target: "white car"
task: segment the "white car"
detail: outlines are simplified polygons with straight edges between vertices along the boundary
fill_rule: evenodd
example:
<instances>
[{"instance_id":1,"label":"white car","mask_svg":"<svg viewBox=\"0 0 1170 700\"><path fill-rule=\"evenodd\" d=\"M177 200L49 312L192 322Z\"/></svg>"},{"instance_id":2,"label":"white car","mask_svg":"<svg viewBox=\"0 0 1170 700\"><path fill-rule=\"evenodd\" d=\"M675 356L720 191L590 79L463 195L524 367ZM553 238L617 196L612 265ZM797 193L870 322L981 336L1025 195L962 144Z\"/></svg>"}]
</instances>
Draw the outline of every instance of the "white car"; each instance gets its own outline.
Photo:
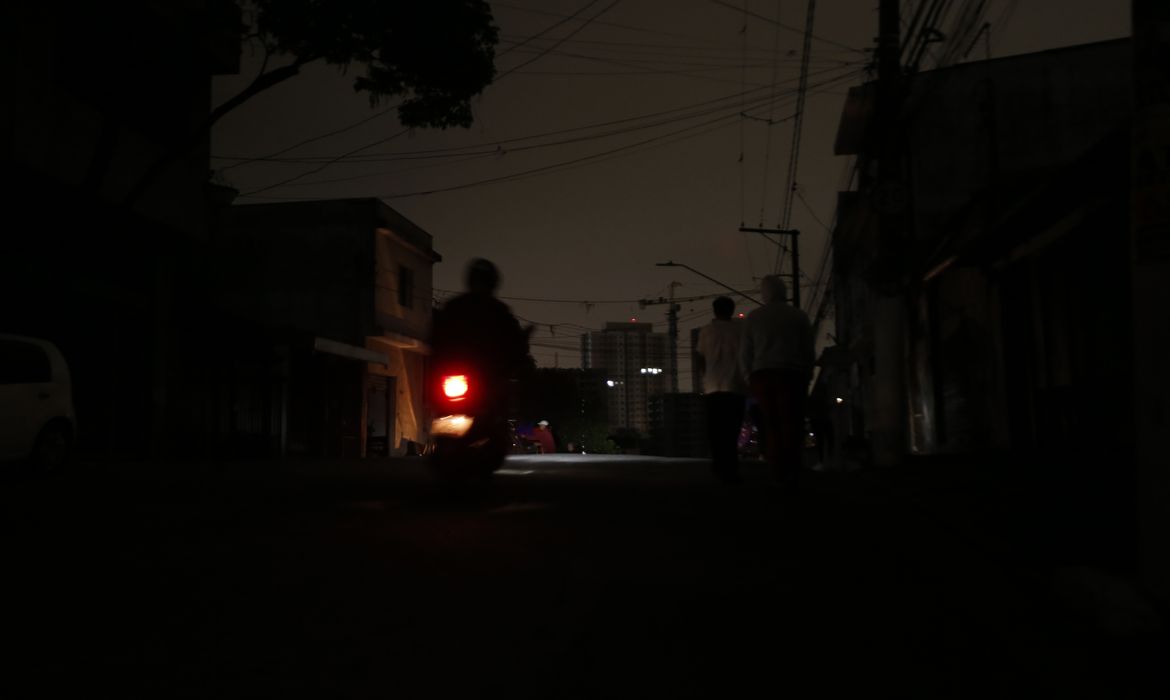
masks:
<instances>
[{"instance_id":1,"label":"white car","mask_svg":"<svg viewBox=\"0 0 1170 700\"><path fill-rule=\"evenodd\" d=\"M20 336L0 334L0 460L26 460L41 468L52 469L64 465L75 435L75 422L69 369L62 354L54 344L48 341Z\"/></svg>"}]
</instances>

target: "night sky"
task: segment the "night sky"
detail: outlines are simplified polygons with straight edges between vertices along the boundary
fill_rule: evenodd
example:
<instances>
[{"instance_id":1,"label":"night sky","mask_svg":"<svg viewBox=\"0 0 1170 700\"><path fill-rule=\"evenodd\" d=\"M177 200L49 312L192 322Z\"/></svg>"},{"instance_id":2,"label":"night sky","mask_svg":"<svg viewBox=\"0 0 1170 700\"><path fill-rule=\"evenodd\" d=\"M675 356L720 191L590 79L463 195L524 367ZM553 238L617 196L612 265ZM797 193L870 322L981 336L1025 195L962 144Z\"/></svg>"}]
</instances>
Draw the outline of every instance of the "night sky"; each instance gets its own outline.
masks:
<instances>
[{"instance_id":1,"label":"night sky","mask_svg":"<svg viewBox=\"0 0 1170 700\"><path fill-rule=\"evenodd\" d=\"M322 167L323 162L249 162L222 171L223 181L241 190L240 203L379 196L432 234L444 261L435 268L436 297L461 288L462 270L472 256L496 260L503 273L502 295L522 319L540 324L532 352L542 366L579 367L578 336L582 330L631 317L664 325L665 305L640 309L631 299L665 296L671 280L682 283L675 293L683 297L717 292L720 288L684 270L654 267L671 258L745 290L774 264L776 246L737 227L779 224L793 121L774 122L793 115L802 36L758 17L744 18L741 0L601 0L510 0L492 3L501 38L497 51L498 78L476 103L476 123L468 130L402 132L392 112L276 156L287 160L349 157L285 185L269 186ZM817 6L809 84L792 226L802 230L802 267L816 279L837 195L851 163L831 153L845 90L861 82L877 30L877 0L821 0ZM222 120L212 137L213 168L237 164L232 158L266 156L311 138L356 124L393 105L370 107L367 97L352 91L352 79L324 66L312 66L303 74L259 96ZM991 55L998 57L1130 35L1129 3L1112 0L990 0ZM709 300L683 303L680 329L681 389L689 391L688 330L710 320ZM751 0L748 10L802 30L807 2ZM262 56L245 50L242 75L214 80L216 103L240 90L258 72ZM524 46L509 48L588 6L578 19L564 22ZM543 168L532 175L488 184L464 185ZM498 142L557 131L544 138ZM984 56L982 41L969 58ZM740 118L741 99L750 118ZM831 323L821 325L821 343Z\"/></svg>"}]
</instances>

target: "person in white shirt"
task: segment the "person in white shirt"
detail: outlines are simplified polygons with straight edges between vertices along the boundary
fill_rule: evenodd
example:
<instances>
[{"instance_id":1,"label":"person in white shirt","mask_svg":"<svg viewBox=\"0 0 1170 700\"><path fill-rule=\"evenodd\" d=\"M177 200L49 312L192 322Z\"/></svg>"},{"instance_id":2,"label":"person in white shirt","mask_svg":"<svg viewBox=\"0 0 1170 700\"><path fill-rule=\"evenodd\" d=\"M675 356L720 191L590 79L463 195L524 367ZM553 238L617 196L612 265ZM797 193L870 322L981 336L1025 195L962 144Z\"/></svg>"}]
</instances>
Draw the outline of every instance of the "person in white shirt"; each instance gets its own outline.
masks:
<instances>
[{"instance_id":1,"label":"person in white shirt","mask_svg":"<svg viewBox=\"0 0 1170 700\"><path fill-rule=\"evenodd\" d=\"M728 483L740 482L738 459L738 438L743 419L746 387L739 365L740 324L732 321L734 303L729 297L718 297L712 304L715 317L709 324L700 329L696 350L700 366L696 371L702 372L707 423L713 466L716 476Z\"/></svg>"},{"instance_id":2,"label":"person in white shirt","mask_svg":"<svg viewBox=\"0 0 1170 700\"><path fill-rule=\"evenodd\" d=\"M739 359L748 381L750 394L759 406L762 419L763 449L765 457L783 481L794 486L799 474L803 441L805 408L808 387L815 360L813 332L809 318L803 311L786 303L786 285L778 275L764 277L761 290L765 306L751 312L745 321Z\"/></svg>"}]
</instances>

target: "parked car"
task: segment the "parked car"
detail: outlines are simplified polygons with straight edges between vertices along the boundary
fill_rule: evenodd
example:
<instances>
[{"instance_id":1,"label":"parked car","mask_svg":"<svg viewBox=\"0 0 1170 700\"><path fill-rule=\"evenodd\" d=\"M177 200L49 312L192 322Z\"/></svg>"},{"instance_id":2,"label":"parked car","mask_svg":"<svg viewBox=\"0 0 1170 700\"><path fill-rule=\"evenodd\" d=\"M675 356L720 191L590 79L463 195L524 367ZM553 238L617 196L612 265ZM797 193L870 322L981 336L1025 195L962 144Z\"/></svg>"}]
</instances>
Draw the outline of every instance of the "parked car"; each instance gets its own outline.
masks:
<instances>
[{"instance_id":1,"label":"parked car","mask_svg":"<svg viewBox=\"0 0 1170 700\"><path fill-rule=\"evenodd\" d=\"M69 368L60 350L50 341L20 336L0 334L0 461L27 461L43 469L55 469L63 466L69 455L76 430Z\"/></svg>"}]
</instances>

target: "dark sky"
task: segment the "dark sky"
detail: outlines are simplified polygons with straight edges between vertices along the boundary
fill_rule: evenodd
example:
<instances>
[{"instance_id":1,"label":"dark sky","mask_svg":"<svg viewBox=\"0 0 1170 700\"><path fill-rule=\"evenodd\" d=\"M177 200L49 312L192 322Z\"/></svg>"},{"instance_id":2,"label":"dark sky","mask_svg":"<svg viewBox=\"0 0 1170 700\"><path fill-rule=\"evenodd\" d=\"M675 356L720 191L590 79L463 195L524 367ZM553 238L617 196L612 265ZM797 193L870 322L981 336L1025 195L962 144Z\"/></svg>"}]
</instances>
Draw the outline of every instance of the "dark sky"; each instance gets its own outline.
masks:
<instances>
[{"instance_id":1,"label":"dark sky","mask_svg":"<svg viewBox=\"0 0 1170 700\"><path fill-rule=\"evenodd\" d=\"M775 226L779 221L793 122L765 123L793 115L802 36L763 19L748 17L745 44L743 11L706 0L601 0L580 15L583 20L610 8L582 29L580 20L567 21L526 46L509 51L511 44L539 33L591 3L586 0L510 0L492 3L501 35L497 64L500 74L531 59L574 30L581 30L551 52L491 85L475 105L476 123L470 130L418 131L379 143L402 131L391 113L285 153L282 158L332 158L370 145L353 156L293 182L240 198L240 202L280 201L287 198L380 197L431 233L445 261L435 268L436 290L459 290L463 267L472 256L496 260L505 276L501 291L520 317L543 324L576 324L538 330L534 353L541 365L578 366L577 335L583 328L631 318L664 323L665 306L639 309L636 303L599 303L666 295L669 282L679 281L678 296L709 294L719 288L685 270L654 267L654 263L673 258L743 290L773 266L776 248L756 235L738 233L739 224ZM831 151L845 90L863 81L866 53L877 33L877 0L819 0L815 21L813 51L797 181L804 201L795 201L791 224L802 231L802 268L816 277L839 187L851 164ZM381 110L352 90L352 78L320 66L261 95L224 119L213 134L214 156L249 157L271 154L309 138L351 126ZM990 0L991 55L999 57L1129 35L1129 2L1121 0ZM319 167L319 162L252 162L223 172L224 180L247 194ZM806 0L750 0L748 11L802 29ZM239 90L260 68L260 57L246 53L242 75L215 80L217 103ZM680 354L685 354L689 329L709 320L709 301L683 304ZM556 165L532 176L424 195L409 194L458 186ZM495 142L660 113L653 117L499 145ZM739 118L740 97L714 102L756 88L746 100L750 119ZM404 159L403 151L464 149ZM592 300L595 304L525 301L516 298ZM690 389L689 363L682 364L681 388ZM221 168L235 161L216 158L212 167ZM982 43L970 60L984 56ZM742 9L742 0L725 1Z\"/></svg>"}]
</instances>

